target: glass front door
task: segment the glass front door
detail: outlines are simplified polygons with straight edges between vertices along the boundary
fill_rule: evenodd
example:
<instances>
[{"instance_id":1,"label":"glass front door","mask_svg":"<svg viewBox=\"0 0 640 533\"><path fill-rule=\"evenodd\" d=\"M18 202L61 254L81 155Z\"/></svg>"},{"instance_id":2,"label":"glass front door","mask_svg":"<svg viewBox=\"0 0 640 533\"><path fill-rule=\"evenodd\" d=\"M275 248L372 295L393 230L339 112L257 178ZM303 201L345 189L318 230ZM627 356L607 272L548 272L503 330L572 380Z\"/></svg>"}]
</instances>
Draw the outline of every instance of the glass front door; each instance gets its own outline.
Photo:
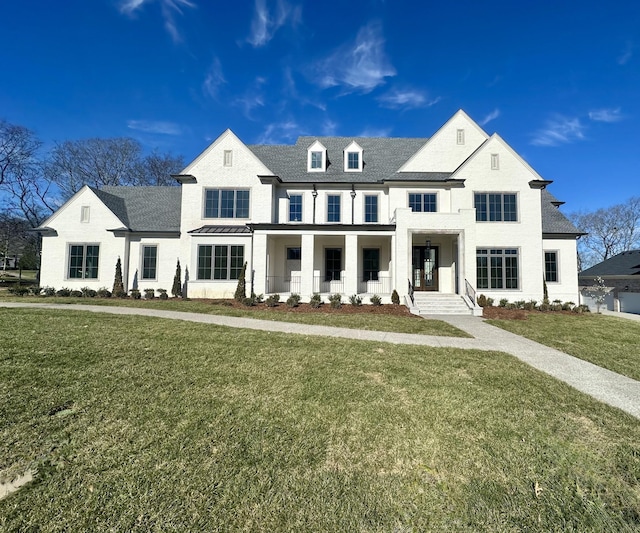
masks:
<instances>
[{"instance_id":1,"label":"glass front door","mask_svg":"<svg viewBox=\"0 0 640 533\"><path fill-rule=\"evenodd\" d=\"M425 291L438 291L438 247L414 246L412 250L412 260L413 280L414 290Z\"/></svg>"}]
</instances>

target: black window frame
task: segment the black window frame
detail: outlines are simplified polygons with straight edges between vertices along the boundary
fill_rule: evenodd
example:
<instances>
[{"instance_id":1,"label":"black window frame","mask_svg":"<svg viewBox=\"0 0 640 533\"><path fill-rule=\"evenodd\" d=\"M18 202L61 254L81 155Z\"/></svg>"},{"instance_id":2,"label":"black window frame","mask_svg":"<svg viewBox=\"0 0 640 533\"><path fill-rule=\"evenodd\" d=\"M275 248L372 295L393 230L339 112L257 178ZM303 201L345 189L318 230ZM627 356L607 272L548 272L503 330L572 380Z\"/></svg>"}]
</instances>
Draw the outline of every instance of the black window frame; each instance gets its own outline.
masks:
<instances>
[{"instance_id":1,"label":"black window frame","mask_svg":"<svg viewBox=\"0 0 640 533\"><path fill-rule=\"evenodd\" d=\"M437 193L408 193L408 207L414 212L437 212Z\"/></svg>"},{"instance_id":2,"label":"black window frame","mask_svg":"<svg viewBox=\"0 0 640 533\"><path fill-rule=\"evenodd\" d=\"M198 245L197 256L197 280L223 281L238 280L244 264L244 245L232 244L225 245L213 244L203 244Z\"/></svg>"},{"instance_id":3,"label":"black window frame","mask_svg":"<svg viewBox=\"0 0 640 533\"><path fill-rule=\"evenodd\" d=\"M364 194L364 223L378 223L379 219L379 196L376 194Z\"/></svg>"},{"instance_id":4,"label":"black window frame","mask_svg":"<svg viewBox=\"0 0 640 533\"><path fill-rule=\"evenodd\" d=\"M520 280L519 276L520 272L519 262L520 250L517 248L478 248L476 251L476 281L477 289L494 290L519 290L520 286Z\"/></svg>"},{"instance_id":5,"label":"black window frame","mask_svg":"<svg viewBox=\"0 0 640 533\"><path fill-rule=\"evenodd\" d=\"M303 194L290 194L289 197L289 222L302 222L303 212Z\"/></svg>"},{"instance_id":6,"label":"black window frame","mask_svg":"<svg viewBox=\"0 0 640 533\"><path fill-rule=\"evenodd\" d=\"M558 252L554 250L544 250L545 270L545 282L552 283L557 283L559 280L559 269Z\"/></svg>"},{"instance_id":7,"label":"black window frame","mask_svg":"<svg viewBox=\"0 0 640 533\"><path fill-rule=\"evenodd\" d=\"M518 222L518 197L517 193L501 192L476 192L474 195L474 206L476 210L476 222Z\"/></svg>"},{"instance_id":8,"label":"black window frame","mask_svg":"<svg viewBox=\"0 0 640 533\"><path fill-rule=\"evenodd\" d=\"M100 247L100 243L74 243L68 245L68 256L67 279L99 279L99 267Z\"/></svg>"},{"instance_id":9,"label":"black window frame","mask_svg":"<svg viewBox=\"0 0 640 533\"><path fill-rule=\"evenodd\" d=\"M158 252L158 245L154 244L143 244L141 254L142 258L141 263L141 280L157 280ZM147 256L147 250L154 250L153 256ZM154 275L149 275L150 271Z\"/></svg>"},{"instance_id":10,"label":"black window frame","mask_svg":"<svg viewBox=\"0 0 640 533\"><path fill-rule=\"evenodd\" d=\"M362 276L362 281L379 281L380 263L380 248L363 248L363 259L362 263L363 267Z\"/></svg>"},{"instance_id":11,"label":"black window frame","mask_svg":"<svg viewBox=\"0 0 640 533\"><path fill-rule=\"evenodd\" d=\"M327 194L327 222L340 223L341 221L341 194ZM337 207L334 205L332 205L332 201L334 201L337 200Z\"/></svg>"},{"instance_id":12,"label":"black window frame","mask_svg":"<svg viewBox=\"0 0 640 533\"><path fill-rule=\"evenodd\" d=\"M325 248L325 281L340 281L341 279L343 252L342 248Z\"/></svg>"},{"instance_id":13,"label":"black window frame","mask_svg":"<svg viewBox=\"0 0 640 533\"><path fill-rule=\"evenodd\" d=\"M204 194L204 209L203 218L208 219L248 219L250 216L250 189L244 189L206 188Z\"/></svg>"}]
</instances>

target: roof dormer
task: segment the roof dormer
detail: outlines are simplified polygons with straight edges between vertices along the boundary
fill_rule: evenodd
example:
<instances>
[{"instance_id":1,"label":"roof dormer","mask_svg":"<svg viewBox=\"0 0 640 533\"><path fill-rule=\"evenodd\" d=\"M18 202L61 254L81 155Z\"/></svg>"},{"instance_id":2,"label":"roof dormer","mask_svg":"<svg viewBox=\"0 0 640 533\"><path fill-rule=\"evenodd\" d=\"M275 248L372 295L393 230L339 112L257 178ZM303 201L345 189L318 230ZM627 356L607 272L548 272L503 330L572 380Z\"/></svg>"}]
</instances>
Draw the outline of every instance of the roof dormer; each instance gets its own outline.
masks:
<instances>
[{"instance_id":1,"label":"roof dormer","mask_svg":"<svg viewBox=\"0 0 640 533\"><path fill-rule=\"evenodd\" d=\"M344 172L362 172L363 168L363 150L354 140L345 148L344 153Z\"/></svg>"},{"instance_id":2,"label":"roof dormer","mask_svg":"<svg viewBox=\"0 0 640 533\"><path fill-rule=\"evenodd\" d=\"M322 172L326 171L327 161L327 149L317 140L308 148L307 163L307 168L308 172Z\"/></svg>"}]
</instances>

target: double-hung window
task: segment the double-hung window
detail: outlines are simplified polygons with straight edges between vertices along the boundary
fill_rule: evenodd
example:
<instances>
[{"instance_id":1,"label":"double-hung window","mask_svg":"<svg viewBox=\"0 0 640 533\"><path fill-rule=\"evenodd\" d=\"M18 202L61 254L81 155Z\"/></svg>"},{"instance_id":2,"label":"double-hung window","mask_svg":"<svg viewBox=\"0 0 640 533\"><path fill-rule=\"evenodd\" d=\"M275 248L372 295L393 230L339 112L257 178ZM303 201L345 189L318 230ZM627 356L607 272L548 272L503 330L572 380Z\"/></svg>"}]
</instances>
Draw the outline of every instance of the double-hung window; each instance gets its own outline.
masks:
<instances>
[{"instance_id":1,"label":"double-hung window","mask_svg":"<svg viewBox=\"0 0 640 533\"><path fill-rule=\"evenodd\" d=\"M517 195L514 193L475 193L474 198L474 206L476 210L476 221L507 222L516 222L518 218L517 215Z\"/></svg>"},{"instance_id":2,"label":"double-hung window","mask_svg":"<svg viewBox=\"0 0 640 533\"><path fill-rule=\"evenodd\" d=\"M95 244L72 244L69 248L68 279L98 279L98 274L99 250L99 245Z\"/></svg>"},{"instance_id":3,"label":"double-hung window","mask_svg":"<svg viewBox=\"0 0 640 533\"><path fill-rule=\"evenodd\" d=\"M477 289L519 289L518 249L514 248L508 248L506 249L477 249Z\"/></svg>"},{"instance_id":4,"label":"double-hung window","mask_svg":"<svg viewBox=\"0 0 640 533\"><path fill-rule=\"evenodd\" d=\"M338 248L327 248L325 251L325 281L341 280L342 260L342 249Z\"/></svg>"},{"instance_id":5,"label":"double-hung window","mask_svg":"<svg viewBox=\"0 0 640 533\"><path fill-rule=\"evenodd\" d=\"M376 248L365 248L363 251L363 281L379 281L380 261L380 250Z\"/></svg>"},{"instance_id":6,"label":"double-hung window","mask_svg":"<svg viewBox=\"0 0 640 533\"><path fill-rule=\"evenodd\" d=\"M409 206L413 212L437 212L437 195L434 193L409 193Z\"/></svg>"},{"instance_id":7,"label":"double-hung window","mask_svg":"<svg viewBox=\"0 0 640 533\"><path fill-rule=\"evenodd\" d=\"M244 246L240 245L198 245L198 262L197 279L202 280L238 280L244 263Z\"/></svg>"},{"instance_id":8,"label":"double-hung window","mask_svg":"<svg viewBox=\"0 0 640 533\"><path fill-rule=\"evenodd\" d=\"M312 151L310 155L311 159L310 160L310 168L313 169L322 169L322 160L323 152L321 151Z\"/></svg>"},{"instance_id":9,"label":"double-hung window","mask_svg":"<svg viewBox=\"0 0 640 533\"><path fill-rule=\"evenodd\" d=\"M341 195L327 195L327 222L340 222L341 216L341 211L340 207L341 201Z\"/></svg>"},{"instance_id":10,"label":"double-hung window","mask_svg":"<svg viewBox=\"0 0 640 533\"><path fill-rule=\"evenodd\" d=\"M157 245L144 245L142 248L142 280L155 280L157 277Z\"/></svg>"},{"instance_id":11,"label":"double-hung window","mask_svg":"<svg viewBox=\"0 0 640 533\"><path fill-rule=\"evenodd\" d=\"M289 198L289 222L302 222L302 195L296 194L292 194Z\"/></svg>"},{"instance_id":12,"label":"double-hung window","mask_svg":"<svg viewBox=\"0 0 640 533\"><path fill-rule=\"evenodd\" d=\"M545 257L545 282L558 282L558 256L557 252L553 251L545 251L544 255Z\"/></svg>"},{"instance_id":13,"label":"double-hung window","mask_svg":"<svg viewBox=\"0 0 640 533\"><path fill-rule=\"evenodd\" d=\"M365 223L378 223L378 195L364 195Z\"/></svg>"},{"instance_id":14,"label":"double-hung window","mask_svg":"<svg viewBox=\"0 0 640 533\"><path fill-rule=\"evenodd\" d=\"M359 159L360 153L358 152L348 152L347 155L347 169L352 170L357 170L360 168Z\"/></svg>"},{"instance_id":15,"label":"double-hung window","mask_svg":"<svg viewBox=\"0 0 640 533\"><path fill-rule=\"evenodd\" d=\"M243 189L236 190L230 189L207 189L205 192L205 201L204 218L249 218L249 190Z\"/></svg>"}]
</instances>

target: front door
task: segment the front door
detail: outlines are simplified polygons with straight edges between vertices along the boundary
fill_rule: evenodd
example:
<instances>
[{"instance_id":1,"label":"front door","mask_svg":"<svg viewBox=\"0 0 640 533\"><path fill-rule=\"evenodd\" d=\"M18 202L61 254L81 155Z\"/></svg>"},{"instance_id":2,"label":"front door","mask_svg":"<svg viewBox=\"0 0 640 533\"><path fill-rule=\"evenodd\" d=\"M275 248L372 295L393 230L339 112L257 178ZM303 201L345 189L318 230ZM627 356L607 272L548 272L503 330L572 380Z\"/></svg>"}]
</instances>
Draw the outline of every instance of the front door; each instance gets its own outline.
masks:
<instances>
[{"instance_id":1,"label":"front door","mask_svg":"<svg viewBox=\"0 0 640 533\"><path fill-rule=\"evenodd\" d=\"M414 290L423 291L438 291L438 247L414 246L412 250L412 265Z\"/></svg>"}]
</instances>

